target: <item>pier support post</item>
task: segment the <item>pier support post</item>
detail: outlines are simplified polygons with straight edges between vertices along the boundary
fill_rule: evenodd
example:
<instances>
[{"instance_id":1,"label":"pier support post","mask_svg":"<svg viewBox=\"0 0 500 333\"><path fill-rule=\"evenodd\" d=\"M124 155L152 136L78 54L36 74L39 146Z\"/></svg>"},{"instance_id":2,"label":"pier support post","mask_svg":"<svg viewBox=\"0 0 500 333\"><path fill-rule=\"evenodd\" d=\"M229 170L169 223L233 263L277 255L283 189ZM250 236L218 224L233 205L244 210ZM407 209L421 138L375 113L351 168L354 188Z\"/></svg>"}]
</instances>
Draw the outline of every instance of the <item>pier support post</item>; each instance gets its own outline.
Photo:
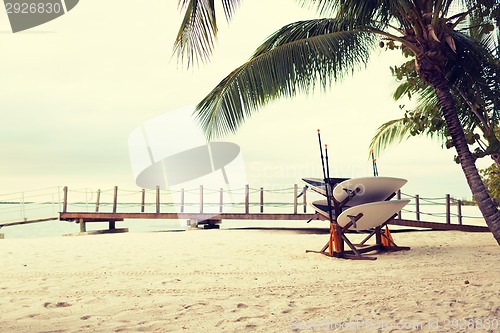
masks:
<instances>
[{"instance_id":1,"label":"pier support post","mask_svg":"<svg viewBox=\"0 0 500 333\"><path fill-rule=\"evenodd\" d=\"M142 213L145 212L145 189L142 189L141 194L141 211Z\"/></svg>"},{"instance_id":2,"label":"pier support post","mask_svg":"<svg viewBox=\"0 0 500 333\"><path fill-rule=\"evenodd\" d=\"M397 193L397 200L401 200L401 190L398 190ZM400 210L397 214L397 218L400 219L402 219L402 213Z\"/></svg>"},{"instance_id":3,"label":"pier support post","mask_svg":"<svg viewBox=\"0 0 500 333\"><path fill-rule=\"evenodd\" d=\"M417 194L415 197L416 220L419 221L420 221L420 196Z\"/></svg>"},{"instance_id":4,"label":"pier support post","mask_svg":"<svg viewBox=\"0 0 500 333\"><path fill-rule=\"evenodd\" d=\"M249 214L249 185L245 185L245 214Z\"/></svg>"},{"instance_id":5,"label":"pier support post","mask_svg":"<svg viewBox=\"0 0 500 333\"><path fill-rule=\"evenodd\" d=\"M101 191L99 188L97 191L97 196L96 203L95 212L99 212L100 201L100 197Z\"/></svg>"},{"instance_id":6,"label":"pier support post","mask_svg":"<svg viewBox=\"0 0 500 333\"><path fill-rule=\"evenodd\" d=\"M116 186L114 186L113 203L113 213L116 213L117 211L117 203L118 187Z\"/></svg>"},{"instance_id":7,"label":"pier support post","mask_svg":"<svg viewBox=\"0 0 500 333\"><path fill-rule=\"evenodd\" d=\"M264 191L263 187L260 187L260 213L263 213L264 211Z\"/></svg>"},{"instance_id":8,"label":"pier support post","mask_svg":"<svg viewBox=\"0 0 500 333\"><path fill-rule=\"evenodd\" d=\"M79 219L80 228L80 232L82 233L86 232L86 223L83 219Z\"/></svg>"},{"instance_id":9,"label":"pier support post","mask_svg":"<svg viewBox=\"0 0 500 333\"><path fill-rule=\"evenodd\" d=\"M298 194L298 188L297 184L294 184L294 199L293 203L294 207L294 214L297 214L298 202L297 198Z\"/></svg>"},{"instance_id":10,"label":"pier support post","mask_svg":"<svg viewBox=\"0 0 500 333\"><path fill-rule=\"evenodd\" d=\"M198 227L198 220L194 219L189 219L187 222L188 226L192 229L197 229Z\"/></svg>"},{"instance_id":11,"label":"pier support post","mask_svg":"<svg viewBox=\"0 0 500 333\"><path fill-rule=\"evenodd\" d=\"M223 211L223 195L224 189L222 188L220 188L219 193L219 212L222 213Z\"/></svg>"},{"instance_id":12,"label":"pier support post","mask_svg":"<svg viewBox=\"0 0 500 333\"><path fill-rule=\"evenodd\" d=\"M303 188L303 212L306 213L307 211L307 201L306 197L307 189L309 187L305 186Z\"/></svg>"},{"instance_id":13,"label":"pier support post","mask_svg":"<svg viewBox=\"0 0 500 333\"><path fill-rule=\"evenodd\" d=\"M65 213L67 212L67 207L68 191L68 187L66 186L64 186L63 191L63 205L62 212Z\"/></svg>"},{"instance_id":14,"label":"pier support post","mask_svg":"<svg viewBox=\"0 0 500 333\"><path fill-rule=\"evenodd\" d=\"M450 212L451 200L450 194L446 194L446 223L449 224L451 223L451 216Z\"/></svg>"},{"instance_id":15,"label":"pier support post","mask_svg":"<svg viewBox=\"0 0 500 333\"><path fill-rule=\"evenodd\" d=\"M459 225L462 225L462 202L463 201L459 200L457 202L457 209L458 221Z\"/></svg>"},{"instance_id":16,"label":"pier support post","mask_svg":"<svg viewBox=\"0 0 500 333\"><path fill-rule=\"evenodd\" d=\"M156 213L159 214L160 212L160 187L158 186L156 186Z\"/></svg>"}]
</instances>

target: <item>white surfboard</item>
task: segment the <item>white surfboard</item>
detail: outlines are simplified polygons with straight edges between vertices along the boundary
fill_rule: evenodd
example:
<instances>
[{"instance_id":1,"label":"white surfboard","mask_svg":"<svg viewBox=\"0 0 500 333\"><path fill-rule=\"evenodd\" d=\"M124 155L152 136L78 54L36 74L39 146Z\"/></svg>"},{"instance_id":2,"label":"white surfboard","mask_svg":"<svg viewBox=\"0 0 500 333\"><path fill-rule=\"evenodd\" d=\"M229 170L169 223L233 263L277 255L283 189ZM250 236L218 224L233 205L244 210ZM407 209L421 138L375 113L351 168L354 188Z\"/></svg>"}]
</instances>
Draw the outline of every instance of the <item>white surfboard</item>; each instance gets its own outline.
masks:
<instances>
[{"instance_id":1,"label":"white surfboard","mask_svg":"<svg viewBox=\"0 0 500 333\"><path fill-rule=\"evenodd\" d=\"M359 214L363 215L348 230L367 230L379 226L385 222L395 214L401 210L404 206L410 202L410 200L392 200L390 201L382 201L363 204L351 207L341 213L337 219L338 224L343 227L347 225L351 221L351 217L355 217Z\"/></svg>"},{"instance_id":2,"label":"white surfboard","mask_svg":"<svg viewBox=\"0 0 500 333\"><path fill-rule=\"evenodd\" d=\"M403 185L407 183L406 179L390 177L363 177L361 178L355 178L344 181L338 184L333 190L333 198L339 202L343 202L349 195L349 193L358 189L360 190L345 204L350 207L367 203L387 200L391 195L400 189Z\"/></svg>"},{"instance_id":3,"label":"white surfboard","mask_svg":"<svg viewBox=\"0 0 500 333\"><path fill-rule=\"evenodd\" d=\"M324 179L318 178L302 178L302 179L310 188L312 190L324 196L326 196L325 184ZM332 189L333 188L334 188L339 184L347 180L349 180L349 178L328 178L328 182Z\"/></svg>"}]
</instances>

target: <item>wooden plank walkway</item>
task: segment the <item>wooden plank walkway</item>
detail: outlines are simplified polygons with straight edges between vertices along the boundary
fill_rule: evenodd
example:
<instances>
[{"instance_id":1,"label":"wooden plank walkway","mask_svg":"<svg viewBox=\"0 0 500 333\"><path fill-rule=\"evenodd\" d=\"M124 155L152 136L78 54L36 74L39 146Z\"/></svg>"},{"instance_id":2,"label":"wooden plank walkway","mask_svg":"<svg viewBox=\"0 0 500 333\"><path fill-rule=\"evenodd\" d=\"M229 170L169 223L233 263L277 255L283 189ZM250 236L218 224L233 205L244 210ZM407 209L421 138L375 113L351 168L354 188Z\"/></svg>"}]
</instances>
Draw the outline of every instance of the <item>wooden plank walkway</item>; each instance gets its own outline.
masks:
<instances>
[{"instance_id":1,"label":"wooden plank walkway","mask_svg":"<svg viewBox=\"0 0 500 333\"><path fill-rule=\"evenodd\" d=\"M307 221L311 219L316 220L321 219L317 213L278 214L274 213L183 213L124 213L64 212L60 214L60 220L69 221L86 222L109 222L122 221L126 219L178 219L195 220L203 224L203 221L218 222L225 220L300 220ZM437 230L454 230L472 232L490 232L489 228L485 226L478 226L454 224L421 221L402 219L393 219L387 224L411 227L432 229Z\"/></svg>"},{"instance_id":2,"label":"wooden plank walkway","mask_svg":"<svg viewBox=\"0 0 500 333\"><path fill-rule=\"evenodd\" d=\"M126 219L188 219L201 221L208 220L222 220L226 219L235 220L301 220L318 219L318 215L315 213L254 213L118 213L108 213L78 212L62 212L60 215L60 220L73 221L77 221L81 219L86 222L119 221Z\"/></svg>"},{"instance_id":3,"label":"wooden plank walkway","mask_svg":"<svg viewBox=\"0 0 500 333\"><path fill-rule=\"evenodd\" d=\"M50 221L57 220L60 218L56 216L57 217L52 217L44 218L29 220L14 221L8 222L1 222L0 224L0 228L9 226L13 226L20 225L36 223Z\"/></svg>"},{"instance_id":4,"label":"wooden plank walkway","mask_svg":"<svg viewBox=\"0 0 500 333\"><path fill-rule=\"evenodd\" d=\"M419 228L429 228L435 230L454 230L470 232L490 232L490 230L487 226L483 226L465 225L434 222L418 221L414 220L398 219L394 219L389 222L389 224L393 225L414 227Z\"/></svg>"}]
</instances>

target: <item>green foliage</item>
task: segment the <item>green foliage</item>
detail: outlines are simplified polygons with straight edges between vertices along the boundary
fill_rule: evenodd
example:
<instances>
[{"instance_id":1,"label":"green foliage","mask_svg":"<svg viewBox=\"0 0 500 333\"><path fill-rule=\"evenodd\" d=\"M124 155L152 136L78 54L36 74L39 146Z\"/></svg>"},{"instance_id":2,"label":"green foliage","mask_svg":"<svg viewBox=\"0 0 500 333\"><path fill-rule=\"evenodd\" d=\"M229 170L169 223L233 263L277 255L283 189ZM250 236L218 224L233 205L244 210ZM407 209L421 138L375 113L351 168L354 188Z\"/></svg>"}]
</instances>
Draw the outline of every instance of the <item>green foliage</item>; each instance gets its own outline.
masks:
<instances>
[{"instance_id":1,"label":"green foliage","mask_svg":"<svg viewBox=\"0 0 500 333\"><path fill-rule=\"evenodd\" d=\"M487 189L490 196L499 206L500 202L500 172L496 165L492 164L491 166L485 169L479 170L482 180L484 184Z\"/></svg>"}]
</instances>

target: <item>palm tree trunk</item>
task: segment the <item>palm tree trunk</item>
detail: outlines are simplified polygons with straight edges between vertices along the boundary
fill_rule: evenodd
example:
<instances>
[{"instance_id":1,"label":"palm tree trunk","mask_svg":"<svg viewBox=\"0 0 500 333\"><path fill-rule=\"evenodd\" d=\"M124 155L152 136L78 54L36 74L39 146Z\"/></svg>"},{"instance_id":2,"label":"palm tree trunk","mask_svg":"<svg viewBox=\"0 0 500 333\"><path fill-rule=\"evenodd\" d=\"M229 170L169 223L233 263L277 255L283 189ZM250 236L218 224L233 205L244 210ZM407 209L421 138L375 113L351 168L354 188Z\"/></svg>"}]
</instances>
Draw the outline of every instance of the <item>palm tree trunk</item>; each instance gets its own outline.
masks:
<instances>
[{"instance_id":1,"label":"palm tree trunk","mask_svg":"<svg viewBox=\"0 0 500 333\"><path fill-rule=\"evenodd\" d=\"M494 162L494 163L496 166L498 171L500 171L500 154L492 154L491 157Z\"/></svg>"},{"instance_id":2,"label":"palm tree trunk","mask_svg":"<svg viewBox=\"0 0 500 333\"><path fill-rule=\"evenodd\" d=\"M459 161L472 193L485 220L494 237L500 246L500 213L495 202L490 197L481 179L475 164L475 159L469 150L462 126L461 126L447 80L442 73L434 68L430 71L426 71L425 76L429 83L431 83L435 90L451 137L458 155Z\"/></svg>"}]
</instances>

